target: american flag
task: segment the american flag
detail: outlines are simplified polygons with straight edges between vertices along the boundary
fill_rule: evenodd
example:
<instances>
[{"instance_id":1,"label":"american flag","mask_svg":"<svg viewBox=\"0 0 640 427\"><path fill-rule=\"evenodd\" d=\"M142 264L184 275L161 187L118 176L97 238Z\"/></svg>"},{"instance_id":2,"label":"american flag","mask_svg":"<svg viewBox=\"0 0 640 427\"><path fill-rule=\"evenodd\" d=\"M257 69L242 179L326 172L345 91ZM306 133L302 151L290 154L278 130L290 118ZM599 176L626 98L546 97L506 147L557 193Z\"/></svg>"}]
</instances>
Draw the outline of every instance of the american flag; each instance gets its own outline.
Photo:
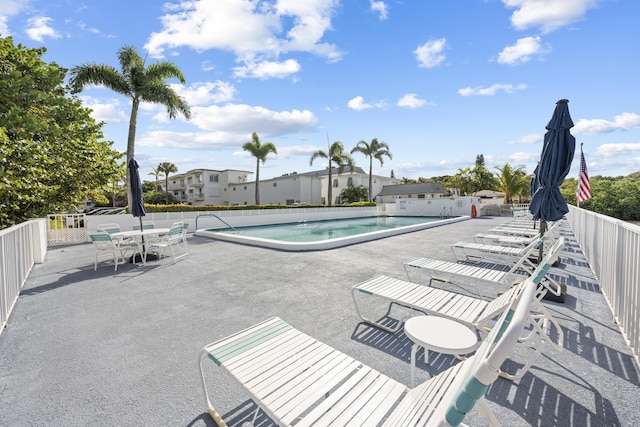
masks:
<instances>
[{"instance_id":1,"label":"american flag","mask_svg":"<svg viewBox=\"0 0 640 427\"><path fill-rule=\"evenodd\" d=\"M591 192L589 176L587 170L586 162L581 148L581 153L580 170L578 180L578 187L576 195L576 199L579 203L585 201L591 197Z\"/></svg>"}]
</instances>

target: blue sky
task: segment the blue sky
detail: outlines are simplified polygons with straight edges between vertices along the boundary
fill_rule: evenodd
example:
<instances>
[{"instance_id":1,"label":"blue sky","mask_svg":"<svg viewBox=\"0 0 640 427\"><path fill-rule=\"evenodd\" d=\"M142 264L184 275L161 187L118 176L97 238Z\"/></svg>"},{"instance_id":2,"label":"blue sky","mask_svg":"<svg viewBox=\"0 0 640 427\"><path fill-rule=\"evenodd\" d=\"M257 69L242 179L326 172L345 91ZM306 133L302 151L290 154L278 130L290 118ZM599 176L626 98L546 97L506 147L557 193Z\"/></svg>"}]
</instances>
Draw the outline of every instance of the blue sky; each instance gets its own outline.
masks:
<instances>
[{"instance_id":1,"label":"blue sky","mask_svg":"<svg viewBox=\"0 0 640 427\"><path fill-rule=\"evenodd\" d=\"M261 168L261 179L326 167L321 158L308 165L312 153L339 139L349 151L359 141L377 138L388 143L394 159L374 164L374 174L412 178L452 175L460 168L473 166L477 155L483 153L488 169L508 163L525 166L530 174L539 160L545 128L559 99L567 98L578 145L570 177L577 178L580 142L583 146L590 175L618 176L640 171L639 31L640 2L629 0L459 0L451 1L293 0L89 1L59 0L0 0L0 36L12 35L16 44L48 48L43 60L69 68L87 62L118 66L116 54L123 45L133 45L150 60L171 60L185 73L186 86L171 82L192 108L192 120L170 120L162 106L144 104L138 117L136 157L145 175L161 162L173 162L181 173L195 168L255 170L255 159L241 149L254 131L279 149ZM104 88L92 87L79 94L98 120L104 120L105 139L114 140L116 149L125 151L131 102ZM356 152L356 164L368 170L368 160Z\"/></svg>"}]
</instances>

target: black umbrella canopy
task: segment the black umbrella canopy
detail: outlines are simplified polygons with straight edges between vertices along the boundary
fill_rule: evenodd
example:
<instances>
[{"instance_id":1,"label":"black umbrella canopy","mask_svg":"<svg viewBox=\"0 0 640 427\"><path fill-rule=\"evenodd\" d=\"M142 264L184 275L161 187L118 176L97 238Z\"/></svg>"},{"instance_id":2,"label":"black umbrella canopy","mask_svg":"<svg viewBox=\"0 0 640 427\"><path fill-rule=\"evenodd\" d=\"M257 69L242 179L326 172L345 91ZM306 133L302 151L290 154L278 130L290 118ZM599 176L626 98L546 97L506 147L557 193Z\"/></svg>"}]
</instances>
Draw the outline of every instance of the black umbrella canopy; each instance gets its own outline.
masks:
<instances>
[{"instance_id":1,"label":"black umbrella canopy","mask_svg":"<svg viewBox=\"0 0 640 427\"><path fill-rule=\"evenodd\" d=\"M556 103L556 108L550 121L546 127L547 131L545 134L542 153L535 171L535 177L531 185L532 197L529 208L534 218L544 221L558 221L569 211L568 206L561 194L559 187L569 173L575 150L575 138L571 135L570 130L574 125L569 113L568 100L562 99Z\"/></svg>"},{"instance_id":2,"label":"black umbrella canopy","mask_svg":"<svg viewBox=\"0 0 640 427\"><path fill-rule=\"evenodd\" d=\"M128 165L130 180L129 184L130 186L132 197L132 202L129 208L131 214L135 217L139 217L142 222L141 218L146 215L143 199L143 191L138 169L140 169L137 162L133 157L129 161Z\"/></svg>"}]
</instances>

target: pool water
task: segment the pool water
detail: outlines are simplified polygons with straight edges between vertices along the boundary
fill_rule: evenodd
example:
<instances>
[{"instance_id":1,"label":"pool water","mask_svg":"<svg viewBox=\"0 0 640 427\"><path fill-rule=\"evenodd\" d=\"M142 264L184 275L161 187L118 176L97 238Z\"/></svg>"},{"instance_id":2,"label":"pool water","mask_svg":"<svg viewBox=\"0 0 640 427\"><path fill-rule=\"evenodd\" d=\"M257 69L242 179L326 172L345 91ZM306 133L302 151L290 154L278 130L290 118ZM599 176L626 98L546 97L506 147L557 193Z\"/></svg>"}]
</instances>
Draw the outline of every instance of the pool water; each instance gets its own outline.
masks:
<instances>
[{"instance_id":1,"label":"pool water","mask_svg":"<svg viewBox=\"0 0 640 427\"><path fill-rule=\"evenodd\" d=\"M369 217L315 221L256 226L243 227L237 228L240 235L257 238L283 241L288 242L313 242L352 236L356 235L438 221L441 218L435 217L382 216ZM214 231L226 233L234 233L232 229Z\"/></svg>"}]
</instances>

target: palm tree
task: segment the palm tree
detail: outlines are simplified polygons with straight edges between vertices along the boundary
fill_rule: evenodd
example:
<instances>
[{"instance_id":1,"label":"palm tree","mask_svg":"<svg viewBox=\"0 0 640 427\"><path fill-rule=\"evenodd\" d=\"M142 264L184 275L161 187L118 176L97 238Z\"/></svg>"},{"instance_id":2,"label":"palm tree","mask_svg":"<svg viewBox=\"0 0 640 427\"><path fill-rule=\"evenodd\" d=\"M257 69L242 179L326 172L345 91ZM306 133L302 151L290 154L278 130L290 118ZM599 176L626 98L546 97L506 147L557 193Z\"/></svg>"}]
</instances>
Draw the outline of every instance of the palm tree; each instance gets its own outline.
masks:
<instances>
[{"instance_id":1,"label":"palm tree","mask_svg":"<svg viewBox=\"0 0 640 427\"><path fill-rule=\"evenodd\" d=\"M391 160L392 156L387 143L383 142L379 142L377 138L373 138L370 144L363 140L359 141L355 147L351 151L351 155L355 152L360 152L369 158L369 180L368 195L369 201L371 201L373 188L372 187L373 180L372 179L372 163L374 158L380 161L381 167L383 164L383 156L387 156Z\"/></svg>"},{"instance_id":2,"label":"palm tree","mask_svg":"<svg viewBox=\"0 0 640 427\"><path fill-rule=\"evenodd\" d=\"M154 62L145 68L145 60L138 53L135 47L124 45L117 54L121 69L121 73L112 66L92 63L88 63L76 66L71 69L69 84L73 93L81 92L85 87L92 85L104 86L131 99L132 103L127 144L127 166L135 154L135 139L138 110L141 102L147 102L165 105L170 118L174 120L180 112L188 121L191 116L190 109L185 99L181 97L166 83L166 79L177 78L183 85L186 81L182 72L175 64L169 61ZM127 195L128 205L131 206L131 190L128 185ZM127 182L129 182L129 171L127 167Z\"/></svg>"},{"instance_id":3,"label":"palm tree","mask_svg":"<svg viewBox=\"0 0 640 427\"><path fill-rule=\"evenodd\" d=\"M158 165L157 169L160 174L164 175L165 179L165 188L166 204L169 205L169 192L168 188L169 176L170 173L175 173L179 170L173 163L169 162L163 162Z\"/></svg>"},{"instance_id":4,"label":"palm tree","mask_svg":"<svg viewBox=\"0 0 640 427\"><path fill-rule=\"evenodd\" d=\"M526 171L525 166L521 165L514 168L508 162L502 167L495 167L499 170L498 181L498 186L499 190L505 193L505 203L511 203L513 195L519 195L525 193L529 188L529 180L526 175Z\"/></svg>"},{"instance_id":5,"label":"palm tree","mask_svg":"<svg viewBox=\"0 0 640 427\"><path fill-rule=\"evenodd\" d=\"M158 191L159 185L159 175L161 175L162 174L160 170L157 168L153 168L151 172L147 175L154 175L155 177L155 186L154 191Z\"/></svg>"},{"instance_id":6,"label":"palm tree","mask_svg":"<svg viewBox=\"0 0 640 427\"><path fill-rule=\"evenodd\" d=\"M252 136L252 141L245 143L242 148L256 158L255 203L256 205L260 205L259 183L259 170L260 162L265 163L267 159L268 154L271 153L277 154L277 147L271 142L267 142L263 143L261 142L257 133L253 131Z\"/></svg>"},{"instance_id":7,"label":"palm tree","mask_svg":"<svg viewBox=\"0 0 640 427\"><path fill-rule=\"evenodd\" d=\"M310 165L312 165L314 160L318 158L323 158L327 159L329 163L328 168L328 195L327 206L332 206L332 170L334 161L337 165L340 174L345 166L349 166L351 172L355 171L355 163L353 159L349 154L345 153L343 144L339 141L335 141L329 148L328 153L322 150L319 150L312 154L310 161Z\"/></svg>"}]
</instances>

